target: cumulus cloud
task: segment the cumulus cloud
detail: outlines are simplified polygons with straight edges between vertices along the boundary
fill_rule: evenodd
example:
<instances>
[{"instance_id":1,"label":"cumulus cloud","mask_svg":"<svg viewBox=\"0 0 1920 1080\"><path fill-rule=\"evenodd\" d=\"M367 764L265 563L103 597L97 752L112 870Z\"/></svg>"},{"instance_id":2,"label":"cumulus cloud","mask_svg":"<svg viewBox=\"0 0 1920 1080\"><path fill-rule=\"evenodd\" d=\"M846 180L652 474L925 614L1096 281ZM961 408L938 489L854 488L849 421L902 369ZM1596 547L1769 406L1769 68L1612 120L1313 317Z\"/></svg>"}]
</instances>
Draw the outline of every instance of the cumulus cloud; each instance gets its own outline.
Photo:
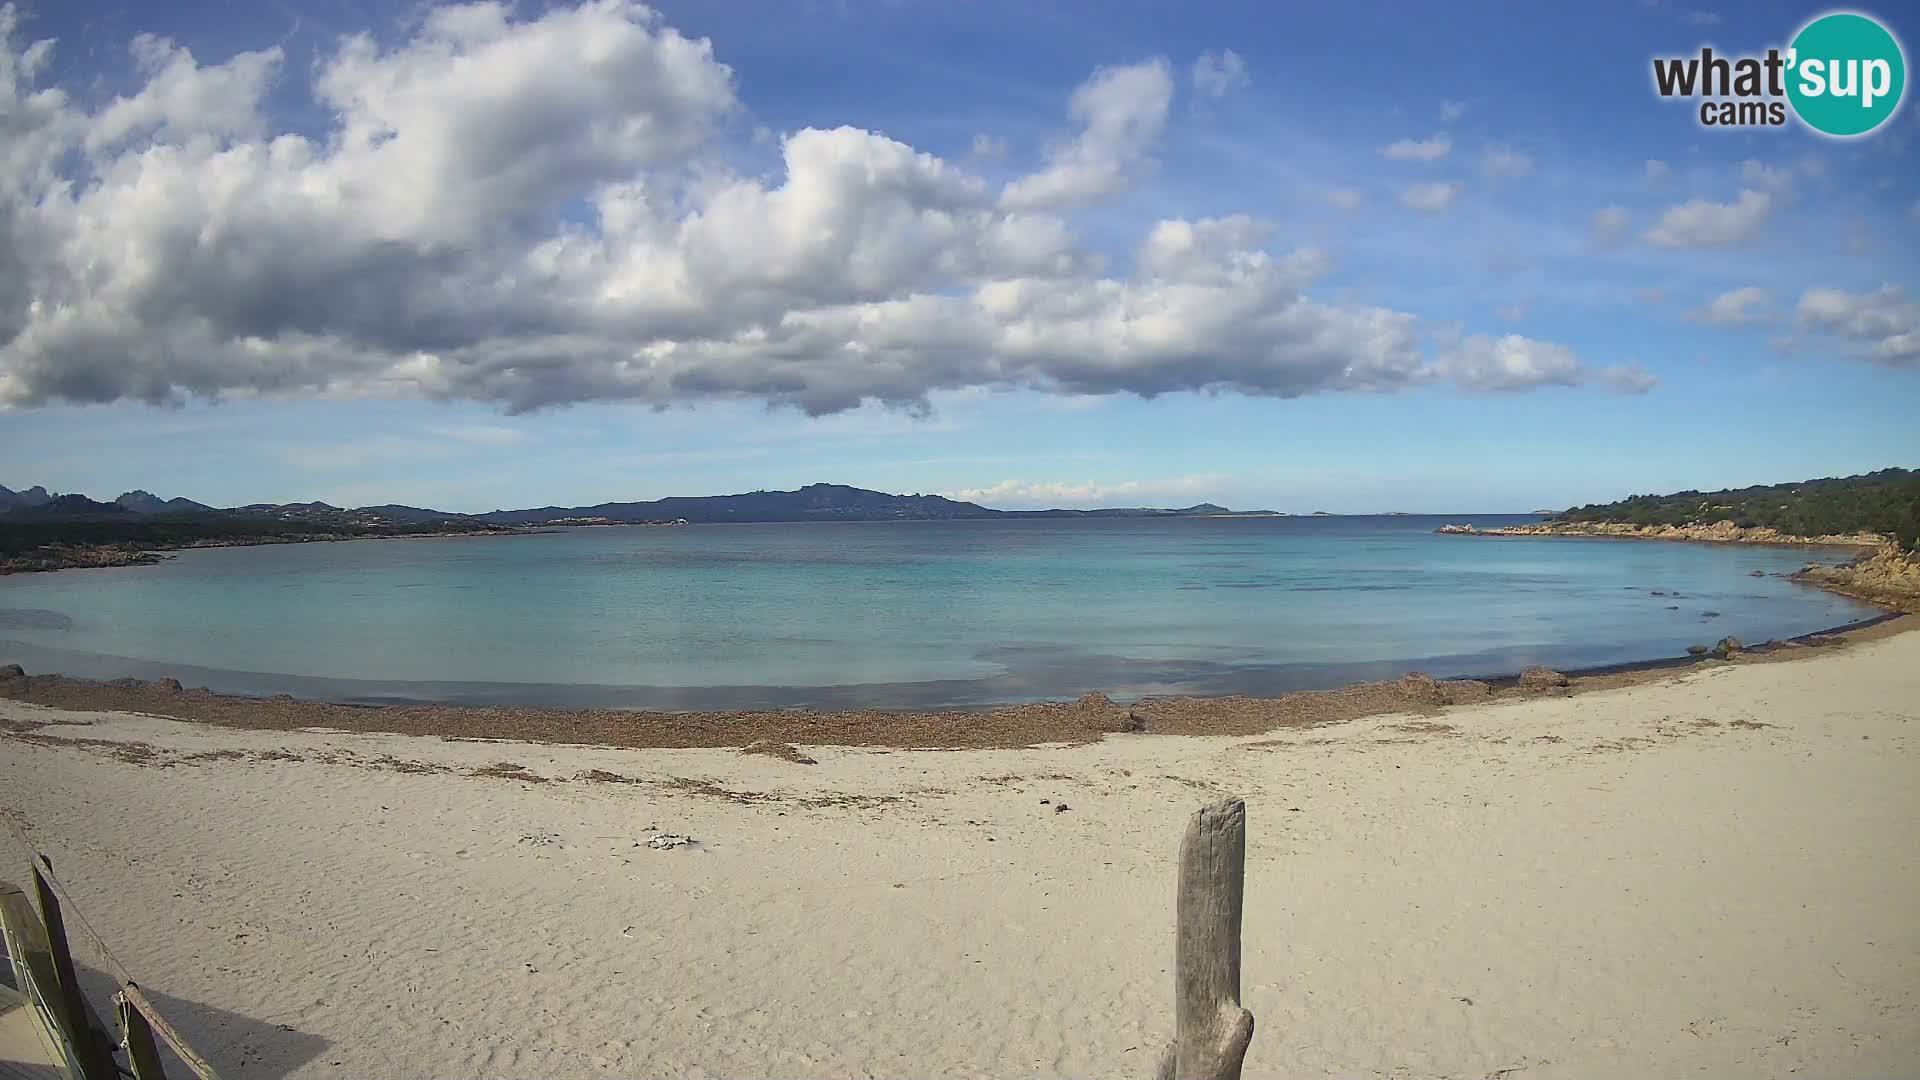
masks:
<instances>
[{"instance_id":1,"label":"cumulus cloud","mask_svg":"<svg viewBox=\"0 0 1920 1080\"><path fill-rule=\"evenodd\" d=\"M1328 192L1328 202L1337 209L1350 210L1356 209L1362 205L1364 201L1362 194L1356 189L1350 188L1339 188Z\"/></svg>"},{"instance_id":2,"label":"cumulus cloud","mask_svg":"<svg viewBox=\"0 0 1920 1080\"><path fill-rule=\"evenodd\" d=\"M1875 292L1856 294L1833 288L1811 288L1802 293L1797 310L1802 325L1822 330L1865 347L1864 359L1896 368L1920 368L1920 301L1909 300L1901 286L1889 285Z\"/></svg>"},{"instance_id":3,"label":"cumulus cloud","mask_svg":"<svg viewBox=\"0 0 1920 1080\"><path fill-rule=\"evenodd\" d=\"M1755 310L1769 302L1769 294L1758 286L1749 286L1720 294L1696 311L1689 313L1688 318L1704 324L1725 327L1736 327L1766 321L1769 316Z\"/></svg>"},{"instance_id":4,"label":"cumulus cloud","mask_svg":"<svg viewBox=\"0 0 1920 1080\"><path fill-rule=\"evenodd\" d=\"M364 395L492 403L514 412L592 400L769 402L823 415L874 404L924 410L932 394L970 388L1025 388L1063 395L1221 390L1273 396L1393 389L1442 378L1413 315L1381 307L1321 301L1308 294L1330 262L1322 251L1277 249L1272 228L1246 217L1158 222L1119 270L1085 247L1057 210L1123 187L1139 173L1164 125L1173 82L1164 60L1095 72L1066 105L1078 133L1054 148L1041 170L999 191L960 165L869 130L806 128L776 136L780 163L769 175L742 175L725 167L719 132L738 111L733 75L705 41L684 37L633 0L593 0L534 13L487 2L431 9L397 41L351 36L294 73L271 48L211 63L159 38L135 43L140 88L93 108L36 81L49 70L50 45L19 42L14 8L0 5L0 406L265 395ZM434 430L384 452L452 453L454 444L510 446L513 429L470 425ZM311 135L278 130L263 102L284 78L309 78ZM288 452L315 467L353 456L332 446ZM1444 185L1427 203L1450 203L1458 185Z\"/></svg>"},{"instance_id":5,"label":"cumulus cloud","mask_svg":"<svg viewBox=\"0 0 1920 1080\"><path fill-rule=\"evenodd\" d=\"M1452 204L1460 193L1461 185L1453 182L1432 182L1412 185L1402 191L1400 200L1407 208L1429 213L1442 211Z\"/></svg>"},{"instance_id":6,"label":"cumulus cloud","mask_svg":"<svg viewBox=\"0 0 1920 1080\"><path fill-rule=\"evenodd\" d=\"M1469 336L1444 353L1439 363L1441 372L1469 391L1488 393L1509 393L1530 390L1545 386L1578 386L1587 376L1586 370L1573 351L1565 346L1513 334L1497 338L1481 335Z\"/></svg>"},{"instance_id":7,"label":"cumulus cloud","mask_svg":"<svg viewBox=\"0 0 1920 1080\"><path fill-rule=\"evenodd\" d=\"M1446 157L1452 150L1451 137L1443 132L1425 140L1401 139L1381 148L1380 153L1387 158L1397 160L1432 161Z\"/></svg>"},{"instance_id":8,"label":"cumulus cloud","mask_svg":"<svg viewBox=\"0 0 1920 1080\"><path fill-rule=\"evenodd\" d=\"M1532 172L1534 162L1530 155L1504 145L1495 145L1488 148L1483 159L1483 172L1490 178L1525 176Z\"/></svg>"},{"instance_id":9,"label":"cumulus cloud","mask_svg":"<svg viewBox=\"0 0 1920 1080\"><path fill-rule=\"evenodd\" d=\"M1618 206L1608 206L1597 211L1592 215L1591 223L1595 236L1603 242L1610 242L1619 238L1631 223L1631 214L1626 208Z\"/></svg>"},{"instance_id":10,"label":"cumulus cloud","mask_svg":"<svg viewBox=\"0 0 1920 1080\"><path fill-rule=\"evenodd\" d=\"M1157 58L1137 64L1101 69L1074 91L1069 102L1069 116L1082 126L1078 135L1056 146L1045 169L1010 183L1002 193L1001 204L1009 208L1027 210L1060 208L1117 192L1130 185L1139 171L1152 166L1149 151L1164 129L1174 86L1167 61Z\"/></svg>"},{"instance_id":11,"label":"cumulus cloud","mask_svg":"<svg viewBox=\"0 0 1920 1080\"><path fill-rule=\"evenodd\" d=\"M1783 197L1791 194L1793 181L1793 172L1791 168L1779 168L1767 165L1755 159L1747 159L1742 162L1741 169L1742 183Z\"/></svg>"},{"instance_id":12,"label":"cumulus cloud","mask_svg":"<svg viewBox=\"0 0 1920 1080\"><path fill-rule=\"evenodd\" d=\"M1222 51L1204 53L1195 61L1191 73L1192 82L1196 90L1207 97L1220 98L1235 90L1246 87L1250 80L1244 60L1230 48Z\"/></svg>"},{"instance_id":13,"label":"cumulus cloud","mask_svg":"<svg viewBox=\"0 0 1920 1080\"><path fill-rule=\"evenodd\" d=\"M1230 478L1215 474L1197 474L1159 481L1092 482L1005 480L989 486L958 489L941 493L948 497L998 508L1022 509L1110 507L1126 503L1145 505L1178 502L1188 505L1223 486Z\"/></svg>"},{"instance_id":14,"label":"cumulus cloud","mask_svg":"<svg viewBox=\"0 0 1920 1080\"><path fill-rule=\"evenodd\" d=\"M1698 199L1668 208L1644 235L1644 239L1656 245L1674 248L1716 248L1736 245L1755 235L1774 209L1776 200L1770 192L1746 189L1731 203L1719 203Z\"/></svg>"}]
</instances>

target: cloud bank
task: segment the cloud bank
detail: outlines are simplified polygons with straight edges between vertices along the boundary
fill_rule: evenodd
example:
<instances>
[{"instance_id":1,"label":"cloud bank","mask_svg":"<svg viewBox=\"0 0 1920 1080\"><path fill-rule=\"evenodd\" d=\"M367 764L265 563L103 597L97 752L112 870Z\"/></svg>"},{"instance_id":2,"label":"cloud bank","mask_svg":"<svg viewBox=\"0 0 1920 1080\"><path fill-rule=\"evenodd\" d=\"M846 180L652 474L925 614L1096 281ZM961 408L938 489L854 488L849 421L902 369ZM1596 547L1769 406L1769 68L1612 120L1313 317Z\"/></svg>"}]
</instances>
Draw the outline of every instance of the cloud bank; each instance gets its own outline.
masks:
<instances>
[{"instance_id":1,"label":"cloud bank","mask_svg":"<svg viewBox=\"0 0 1920 1080\"><path fill-rule=\"evenodd\" d=\"M1157 222L1138 244L1129 273L1112 272L1074 234L1072 212L1125 190L1150 171L1176 86L1165 58L1098 70L1066 99L1064 133L1034 170L995 188L966 167L869 130L805 128L778 137L781 165L772 177L742 175L723 164L730 126L741 118L734 73L706 41L685 37L633 0L594 0L532 16L500 2L432 8L398 41L351 36L300 73L273 47L209 64L164 38L131 42L139 89L97 105L38 82L57 43L27 41L14 6L0 6L0 406L271 395L357 395L481 401L515 412L602 399L661 405L704 400L756 400L824 415L872 402L923 410L931 391L1015 386L1072 395L1220 390L1275 396L1396 389L1444 378L1511 389L1566 381L1565 349L1489 374L1484 365L1429 359L1415 316L1381 307L1315 300L1306 292L1330 267L1320 250L1270 251L1271 229L1246 217ZM263 104L270 88L304 78L321 126L311 135L279 130ZM1244 68L1225 52L1194 68L1202 94L1244 83ZM1453 201L1457 184L1410 189L1408 205L1435 212ZM1405 155L1428 160L1451 148L1444 135ZM974 158L998 158L1005 145L988 136L973 147Z\"/></svg>"}]
</instances>

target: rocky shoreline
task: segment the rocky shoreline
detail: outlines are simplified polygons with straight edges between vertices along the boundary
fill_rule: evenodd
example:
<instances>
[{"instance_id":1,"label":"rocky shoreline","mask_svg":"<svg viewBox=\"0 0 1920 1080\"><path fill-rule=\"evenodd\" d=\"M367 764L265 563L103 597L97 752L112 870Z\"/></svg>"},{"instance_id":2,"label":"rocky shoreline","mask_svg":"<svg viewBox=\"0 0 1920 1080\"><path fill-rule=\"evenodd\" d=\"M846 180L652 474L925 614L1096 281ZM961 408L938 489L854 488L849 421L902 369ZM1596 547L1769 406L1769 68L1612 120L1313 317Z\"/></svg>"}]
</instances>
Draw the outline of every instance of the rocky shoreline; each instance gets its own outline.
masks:
<instances>
[{"instance_id":1,"label":"rocky shoreline","mask_svg":"<svg viewBox=\"0 0 1920 1080\"><path fill-rule=\"evenodd\" d=\"M1446 524L1436 530L1437 534L1494 537L1543 537L1606 538L1716 543L1734 543L1794 547L1847 547L1878 548L1888 543L1888 538L1874 533L1833 534L1817 536L1800 536L1769 527L1741 527L1730 521L1682 526L1668 525L1638 525L1616 522L1550 521L1482 529L1470 524Z\"/></svg>"},{"instance_id":2,"label":"rocky shoreline","mask_svg":"<svg viewBox=\"0 0 1920 1080\"><path fill-rule=\"evenodd\" d=\"M185 544L148 548L117 544L50 545L15 555L0 557L0 575L73 569L153 565L172 557L173 552L192 549L351 541L371 539L387 540L519 535L550 531L546 529L499 525L485 529L398 533L373 532L351 535L321 533L202 539Z\"/></svg>"}]
</instances>

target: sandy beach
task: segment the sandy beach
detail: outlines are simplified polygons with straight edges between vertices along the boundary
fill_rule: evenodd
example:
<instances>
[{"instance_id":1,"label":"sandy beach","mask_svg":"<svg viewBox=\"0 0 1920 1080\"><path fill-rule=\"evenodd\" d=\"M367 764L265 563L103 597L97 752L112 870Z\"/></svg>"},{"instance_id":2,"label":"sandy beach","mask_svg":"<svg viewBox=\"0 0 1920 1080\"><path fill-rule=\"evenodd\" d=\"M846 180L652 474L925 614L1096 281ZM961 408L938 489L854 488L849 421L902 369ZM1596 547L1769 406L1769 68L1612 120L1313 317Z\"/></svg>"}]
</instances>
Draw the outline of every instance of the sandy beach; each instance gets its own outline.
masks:
<instances>
[{"instance_id":1,"label":"sandy beach","mask_svg":"<svg viewBox=\"0 0 1920 1080\"><path fill-rule=\"evenodd\" d=\"M1223 792L1245 796L1249 810L1244 999L1258 1020L1247 1076L1898 1076L1920 1071L1920 860L1911 837L1920 815L1920 634L1893 633L1784 662L1733 662L1589 690L1379 715L1245 736L1122 734L1060 747L942 750L803 745L813 765L734 750L607 748L365 732L253 729L0 700L0 779L8 806L54 862L92 925L197 1048L233 1076L1147 1076L1171 1028L1172 880L1179 830L1191 809ZM5 878L24 877L25 854L6 840ZM694 837L690 848L646 847L661 832Z\"/></svg>"}]
</instances>

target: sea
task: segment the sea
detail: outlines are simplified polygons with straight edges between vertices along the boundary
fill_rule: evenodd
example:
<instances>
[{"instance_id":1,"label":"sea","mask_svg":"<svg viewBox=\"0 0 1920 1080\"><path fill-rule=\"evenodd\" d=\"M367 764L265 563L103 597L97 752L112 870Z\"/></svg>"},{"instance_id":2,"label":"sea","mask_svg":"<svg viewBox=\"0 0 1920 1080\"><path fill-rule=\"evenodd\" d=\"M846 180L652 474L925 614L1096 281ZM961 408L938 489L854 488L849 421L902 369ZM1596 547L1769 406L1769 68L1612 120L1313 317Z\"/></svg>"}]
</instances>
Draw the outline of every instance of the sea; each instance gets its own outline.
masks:
<instances>
[{"instance_id":1,"label":"sea","mask_svg":"<svg viewBox=\"0 0 1920 1080\"><path fill-rule=\"evenodd\" d=\"M89 678L169 676L221 692L373 703L405 702L704 710L784 708L968 709L1102 691L1121 701L1152 695L1263 695L1425 671L1439 678L1505 675L1537 663L1566 671L1670 658L1732 634L1750 644L1809 633L1876 616L1876 609L1785 579L1808 561L1844 559L1845 551L1641 541L1437 536L1446 521L1496 526L1534 516L1059 519L568 528L528 535L377 540L189 550L157 565L0 576L0 661Z\"/></svg>"}]
</instances>

